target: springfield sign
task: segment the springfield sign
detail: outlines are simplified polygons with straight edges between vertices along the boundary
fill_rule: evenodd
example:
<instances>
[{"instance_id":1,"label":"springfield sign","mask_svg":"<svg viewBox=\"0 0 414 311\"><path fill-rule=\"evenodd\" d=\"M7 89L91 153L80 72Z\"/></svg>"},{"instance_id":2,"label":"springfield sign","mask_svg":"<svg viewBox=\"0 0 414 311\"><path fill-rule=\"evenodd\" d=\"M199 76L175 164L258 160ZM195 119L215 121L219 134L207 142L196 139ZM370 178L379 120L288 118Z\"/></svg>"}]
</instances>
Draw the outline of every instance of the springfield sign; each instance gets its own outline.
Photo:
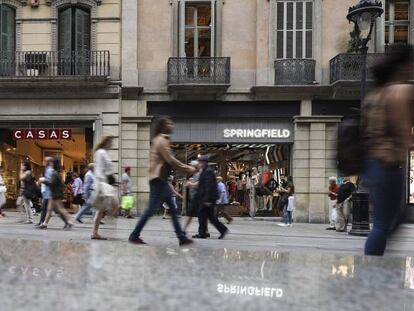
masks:
<instances>
[{"instance_id":1,"label":"springfield sign","mask_svg":"<svg viewBox=\"0 0 414 311\"><path fill-rule=\"evenodd\" d=\"M226 138L263 138L278 139L276 138L286 139L290 137L291 133L290 129L223 129L223 137Z\"/></svg>"}]
</instances>

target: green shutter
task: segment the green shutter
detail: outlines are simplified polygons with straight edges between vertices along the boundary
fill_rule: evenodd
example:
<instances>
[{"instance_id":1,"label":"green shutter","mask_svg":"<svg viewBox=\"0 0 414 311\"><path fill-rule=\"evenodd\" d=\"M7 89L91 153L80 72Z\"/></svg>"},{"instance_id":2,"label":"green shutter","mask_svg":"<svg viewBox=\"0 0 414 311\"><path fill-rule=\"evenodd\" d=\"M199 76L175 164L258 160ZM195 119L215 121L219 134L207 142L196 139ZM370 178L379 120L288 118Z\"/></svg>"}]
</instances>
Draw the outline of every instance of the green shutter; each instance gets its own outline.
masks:
<instances>
[{"instance_id":1,"label":"green shutter","mask_svg":"<svg viewBox=\"0 0 414 311\"><path fill-rule=\"evenodd\" d=\"M1 30L1 37L0 48L2 52L14 52L15 50L15 10L10 7L6 5L0 5Z\"/></svg>"},{"instance_id":2,"label":"green shutter","mask_svg":"<svg viewBox=\"0 0 414 311\"><path fill-rule=\"evenodd\" d=\"M75 42L76 50L79 51L90 51L90 34L91 30L90 23L90 13L80 8L76 8L75 13L76 22L75 29Z\"/></svg>"},{"instance_id":3,"label":"green shutter","mask_svg":"<svg viewBox=\"0 0 414 311\"><path fill-rule=\"evenodd\" d=\"M72 37L71 33L72 25L72 9L73 8L69 7L65 9L64 9L59 12L58 29L58 48L60 51L64 51L64 54L69 54L72 50Z\"/></svg>"}]
</instances>

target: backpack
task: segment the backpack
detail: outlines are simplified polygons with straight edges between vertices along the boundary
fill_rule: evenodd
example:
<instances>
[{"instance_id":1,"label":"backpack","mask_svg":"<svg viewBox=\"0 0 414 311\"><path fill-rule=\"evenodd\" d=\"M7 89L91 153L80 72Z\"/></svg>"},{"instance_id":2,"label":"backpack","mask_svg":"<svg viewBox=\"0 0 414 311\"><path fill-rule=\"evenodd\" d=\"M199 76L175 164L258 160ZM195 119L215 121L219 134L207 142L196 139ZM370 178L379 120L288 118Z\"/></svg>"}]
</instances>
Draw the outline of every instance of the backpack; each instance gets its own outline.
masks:
<instances>
[{"instance_id":1,"label":"backpack","mask_svg":"<svg viewBox=\"0 0 414 311\"><path fill-rule=\"evenodd\" d=\"M363 170L366 155L361 124L361 115L352 115L344 117L338 127L337 156L337 166L339 171L345 176L360 175Z\"/></svg>"},{"instance_id":2,"label":"backpack","mask_svg":"<svg viewBox=\"0 0 414 311\"><path fill-rule=\"evenodd\" d=\"M25 182L24 185L24 189L23 194L26 199L34 199L40 197L40 191L35 182L35 181L34 177L30 176Z\"/></svg>"}]
</instances>

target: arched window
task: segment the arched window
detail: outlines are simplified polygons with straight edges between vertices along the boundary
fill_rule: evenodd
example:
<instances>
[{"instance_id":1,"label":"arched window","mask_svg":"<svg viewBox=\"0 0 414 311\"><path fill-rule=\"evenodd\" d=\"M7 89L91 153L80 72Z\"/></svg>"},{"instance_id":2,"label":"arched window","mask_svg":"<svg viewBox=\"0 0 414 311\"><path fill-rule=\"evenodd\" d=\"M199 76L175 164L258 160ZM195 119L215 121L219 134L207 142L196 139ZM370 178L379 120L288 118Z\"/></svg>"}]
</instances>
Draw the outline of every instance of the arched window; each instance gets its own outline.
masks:
<instances>
[{"instance_id":1,"label":"arched window","mask_svg":"<svg viewBox=\"0 0 414 311\"><path fill-rule=\"evenodd\" d=\"M16 15L16 10L11 7L2 3L0 6L0 31L1 35L0 46L0 52L9 52L11 53L15 51L16 47L16 21L15 23Z\"/></svg>"}]
</instances>

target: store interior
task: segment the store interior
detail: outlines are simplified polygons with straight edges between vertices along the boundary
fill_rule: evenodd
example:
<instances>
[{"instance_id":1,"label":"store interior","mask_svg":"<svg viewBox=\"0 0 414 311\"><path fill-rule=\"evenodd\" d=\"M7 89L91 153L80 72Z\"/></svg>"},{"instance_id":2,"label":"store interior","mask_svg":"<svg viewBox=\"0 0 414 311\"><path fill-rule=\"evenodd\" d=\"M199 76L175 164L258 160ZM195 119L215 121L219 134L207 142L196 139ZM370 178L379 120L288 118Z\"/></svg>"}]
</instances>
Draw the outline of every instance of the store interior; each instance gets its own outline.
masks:
<instances>
[{"instance_id":1,"label":"store interior","mask_svg":"<svg viewBox=\"0 0 414 311\"><path fill-rule=\"evenodd\" d=\"M20 167L23 162L29 161L31 165L33 175L37 181L43 175L44 167L43 159L48 156L54 157L59 159L62 167L62 178L68 186L72 180L73 171L81 175L92 158L93 134L92 129L86 128L71 128L71 138L67 140L42 139L24 140L14 140L11 129L0 129L0 162L3 169L3 177L7 190L7 202L6 207L15 207L16 200L20 193L19 177ZM65 201L69 203L71 200L70 188L65 191Z\"/></svg>"},{"instance_id":2,"label":"store interior","mask_svg":"<svg viewBox=\"0 0 414 311\"><path fill-rule=\"evenodd\" d=\"M231 214L235 216L248 215L251 208L255 208L256 216L280 216L278 208L279 195L278 187L281 183L281 175L289 176L291 171L291 144L175 144L172 147L174 153L177 158L185 163L189 163L194 160L201 154L207 154L211 157L209 163L214 169L217 176L221 176L227 187L229 198L229 204L226 210ZM181 175L177 172L173 172L177 186L177 190L184 194L185 176ZM268 176L266 185L261 184L263 174ZM276 183L273 182L268 184L268 182L273 179ZM259 188L266 188L265 191ZM251 187L255 187L254 191Z\"/></svg>"}]
</instances>

